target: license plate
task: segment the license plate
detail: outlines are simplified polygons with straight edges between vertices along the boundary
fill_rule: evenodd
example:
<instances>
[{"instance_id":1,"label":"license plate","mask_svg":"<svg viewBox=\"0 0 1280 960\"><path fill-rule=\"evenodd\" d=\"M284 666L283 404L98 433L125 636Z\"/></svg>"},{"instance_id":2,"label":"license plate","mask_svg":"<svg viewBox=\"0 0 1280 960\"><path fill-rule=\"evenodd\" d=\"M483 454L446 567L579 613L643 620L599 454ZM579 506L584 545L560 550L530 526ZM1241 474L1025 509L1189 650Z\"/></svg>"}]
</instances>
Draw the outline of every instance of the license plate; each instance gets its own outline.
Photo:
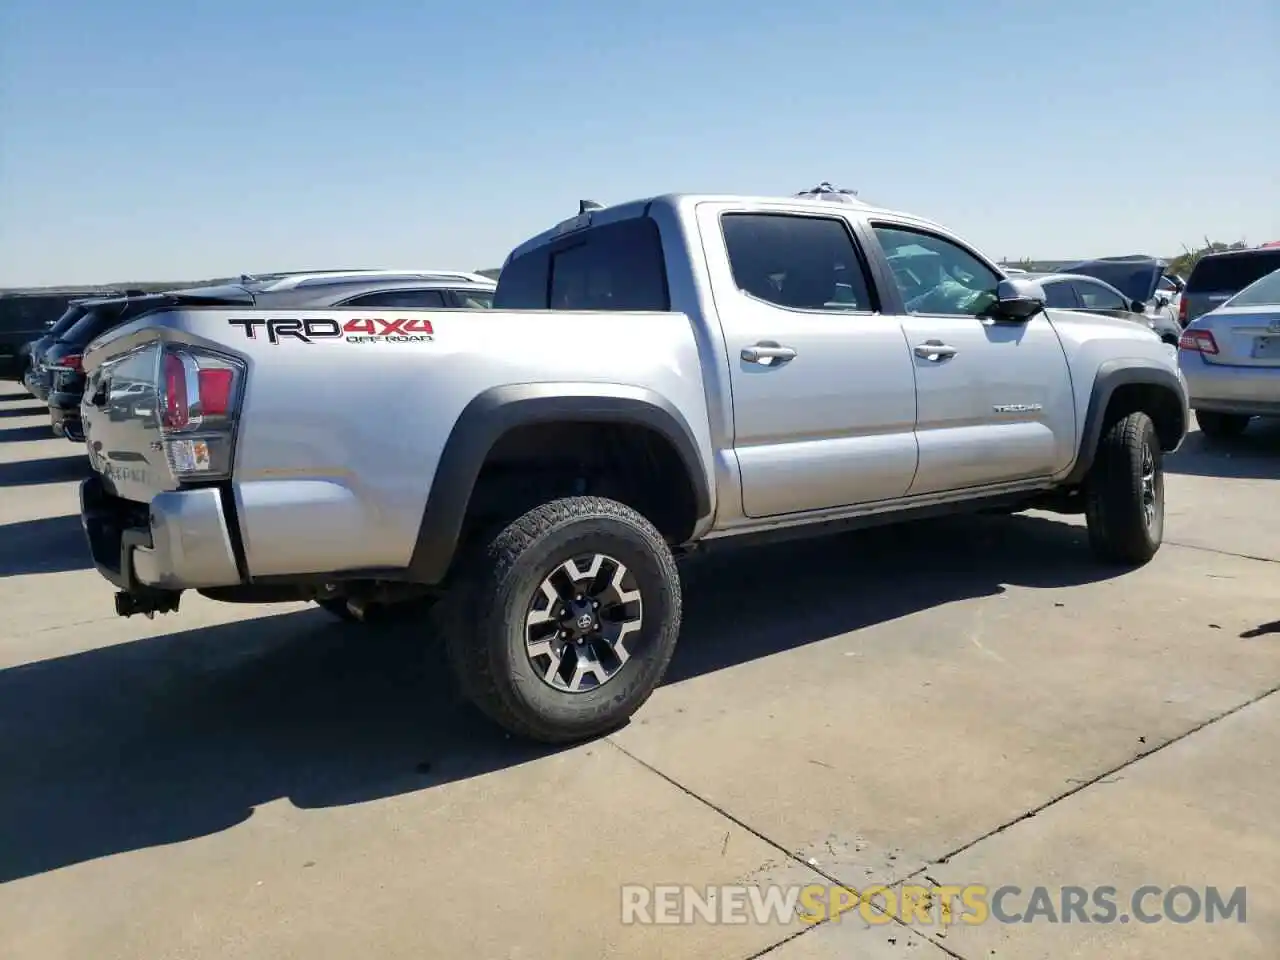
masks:
<instances>
[{"instance_id":1,"label":"license plate","mask_svg":"<svg viewBox=\"0 0 1280 960\"><path fill-rule=\"evenodd\" d=\"M1256 359L1280 359L1280 336L1259 336L1254 339L1252 357Z\"/></svg>"}]
</instances>

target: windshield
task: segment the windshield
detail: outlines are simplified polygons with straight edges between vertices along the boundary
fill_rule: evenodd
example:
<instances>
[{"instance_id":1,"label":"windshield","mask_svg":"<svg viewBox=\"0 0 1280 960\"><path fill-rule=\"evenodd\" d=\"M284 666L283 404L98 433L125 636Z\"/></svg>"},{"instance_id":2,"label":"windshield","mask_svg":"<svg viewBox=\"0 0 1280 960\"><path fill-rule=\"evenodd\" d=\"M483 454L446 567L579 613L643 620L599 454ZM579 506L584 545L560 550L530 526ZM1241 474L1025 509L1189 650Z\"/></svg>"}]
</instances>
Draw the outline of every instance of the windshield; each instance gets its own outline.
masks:
<instances>
[{"instance_id":1,"label":"windshield","mask_svg":"<svg viewBox=\"0 0 1280 960\"><path fill-rule=\"evenodd\" d=\"M85 344L102 332L109 328L114 319L120 315L120 304L102 304L91 307L60 336L59 340L66 342Z\"/></svg>"},{"instance_id":2,"label":"windshield","mask_svg":"<svg viewBox=\"0 0 1280 960\"><path fill-rule=\"evenodd\" d=\"M1244 289L1224 305L1237 307L1280 306L1280 269L1277 269Z\"/></svg>"},{"instance_id":3,"label":"windshield","mask_svg":"<svg viewBox=\"0 0 1280 960\"><path fill-rule=\"evenodd\" d=\"M1148 301L1153 296L1153 290L1162 272L1160 264L1154 261L1095 261L1078 264L1065 269L1064 273L1094 277L1114 287L1130 300Z\"/></svg>"},{"instance_id":4,"label":"windshield","mask_svg":"<svg viewBox=\"0 0 1280 960\"><path fill-rule=\"evenodd\" d=\"M47 335L56 338L60 337L85 314L85 308L80 305L71 305L66 310L51 326Z\"/></svg>"}]
</instances>

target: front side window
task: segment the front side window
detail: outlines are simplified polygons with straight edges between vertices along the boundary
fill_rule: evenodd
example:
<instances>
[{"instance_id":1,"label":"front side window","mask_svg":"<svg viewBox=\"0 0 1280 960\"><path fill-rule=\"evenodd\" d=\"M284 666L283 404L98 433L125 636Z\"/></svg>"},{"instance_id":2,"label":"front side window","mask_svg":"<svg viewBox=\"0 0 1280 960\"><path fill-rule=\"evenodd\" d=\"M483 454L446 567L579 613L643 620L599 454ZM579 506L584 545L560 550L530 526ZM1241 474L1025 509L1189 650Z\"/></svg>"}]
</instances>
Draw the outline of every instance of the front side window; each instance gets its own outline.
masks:
<instances>
[{"instance_id":1,"label":"front side window","mask_svg":"<svg viewBox=\"0 0 1280 960\"><path fill-rule=\"evenodd\" d=\"M874 224L873 230L889 262L907 310L911 313L979 316L987 312L997 299L997 287L1001 277L977 257L954 242L926 232Z\"/></svg>"},{"instance_id":2,"label":"front side window","mask_svg":"<svg viewBox=\"0 0 1280 960\"><path fill-rule=\"evenodd\" d=\"M744 293L785 308L842 312L865 312L874 310L864 267L846 223L838 218L784 214L725 214L722 218L722 230L735 283Z\"/></svg>"},{"instance_id":3,"label":"front side window","mask_svg":"<svg viewBox=\"0 0 1280 960\"><path fill-rule=\"evenodd\" d=\"M1128 305L1120 294L1114 290L1097 283L1090 282L1085 280L1072 281L1086 310L1128 310Z\"/></svg>"},{"instance_id":4,"label":"front side window","mask_svg":"<svg viewBox=\"0 0 1280 960\"><path fill-rule=\"evenodd\" d=\"M406 308L445 308L444 296L437 290L396 290L394 291L380 291L356 297L346 302L343 306L350 307Z\"/></svg>"}]
</instances>

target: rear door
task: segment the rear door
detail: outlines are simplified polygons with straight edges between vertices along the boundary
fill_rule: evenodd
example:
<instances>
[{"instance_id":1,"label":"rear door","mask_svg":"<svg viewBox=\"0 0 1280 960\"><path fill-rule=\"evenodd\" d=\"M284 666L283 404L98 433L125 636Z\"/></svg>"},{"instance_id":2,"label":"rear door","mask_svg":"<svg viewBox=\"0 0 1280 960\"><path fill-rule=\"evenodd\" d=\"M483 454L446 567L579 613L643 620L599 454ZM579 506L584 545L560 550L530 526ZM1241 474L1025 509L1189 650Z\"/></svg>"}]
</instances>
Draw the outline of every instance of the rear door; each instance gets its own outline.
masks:
<instances>
[{"instance_id":1,"label":"rear door","mask_svg":"<svg viewBox=\"0 0 1280 960\"><path fill-rule=\"evenodd\" d=\"M727 348L733 412L734 448L741 477L744 514L761 518L900 498L908 491L916 466L914 371L899 318L883 313L850 222L837 213L819 215L810 211L748 211L727 203L700 203L697 215L716 307Z\"/></svg>"},{"instance_id":2,"label":"rear door","mask_svg":"<svg viewBox=\"0 0 1280 960\"><path fill-rule=\"evenodd\" d=\"M907 251L923 249L935 255L926 290L899 289L896 304L912 355L917 387L916 435L920 462L909 494L925 494L1046 477L1069 465L1075 451L1075 419L1073 395L1066 358L1054 327L1043 312L1021 324L996 323L984 314L1002 277L990 263L956 239L927 228L872 218L870 225L887 265ZM887 270L901 287L899 271Z\"/></svg>"}]
</instances>

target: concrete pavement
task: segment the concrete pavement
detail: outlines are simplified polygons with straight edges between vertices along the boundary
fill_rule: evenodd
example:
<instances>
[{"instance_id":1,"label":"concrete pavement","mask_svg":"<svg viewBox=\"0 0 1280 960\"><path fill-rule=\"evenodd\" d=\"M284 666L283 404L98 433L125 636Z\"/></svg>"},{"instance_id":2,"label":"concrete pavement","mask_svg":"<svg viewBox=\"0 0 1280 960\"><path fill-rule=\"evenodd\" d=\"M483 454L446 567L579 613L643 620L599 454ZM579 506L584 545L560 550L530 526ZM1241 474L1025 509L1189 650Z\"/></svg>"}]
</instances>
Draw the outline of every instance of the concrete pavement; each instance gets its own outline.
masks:
<instances>
[{"instance_id":1,"label":"concrete pavement","mask_svg":"<svg viewBox=\"0 0 1280 960\"><path fill-rule=\"evenodd\" d=\"M1091 562L1079 522L1045 515L954 520L698 559L686 567L687 624L668 680L628 728L595 743L557 752L512 742L459 705L427 635L336 624L306 605L233 607L185 597L180 614L151 621L113 617L110 587L89 568L78 530L75 484L85 468L76 446L45 436L41 409L0 387L0 955L28 958L223 957L745 958L1272 957L1280 937L1280 829L1273 815L1280 736L1280 514L1280 431L1253 428L1239 444L1213 450L1195 433L1169 466L1167 544L1147 568L1119 575ZM622 925L621 884L841 884L857 889L931 882L1003 886L1248 886L1247 923L902 925L847 915L832 923Z\"/></svg>"}]
</instances>

